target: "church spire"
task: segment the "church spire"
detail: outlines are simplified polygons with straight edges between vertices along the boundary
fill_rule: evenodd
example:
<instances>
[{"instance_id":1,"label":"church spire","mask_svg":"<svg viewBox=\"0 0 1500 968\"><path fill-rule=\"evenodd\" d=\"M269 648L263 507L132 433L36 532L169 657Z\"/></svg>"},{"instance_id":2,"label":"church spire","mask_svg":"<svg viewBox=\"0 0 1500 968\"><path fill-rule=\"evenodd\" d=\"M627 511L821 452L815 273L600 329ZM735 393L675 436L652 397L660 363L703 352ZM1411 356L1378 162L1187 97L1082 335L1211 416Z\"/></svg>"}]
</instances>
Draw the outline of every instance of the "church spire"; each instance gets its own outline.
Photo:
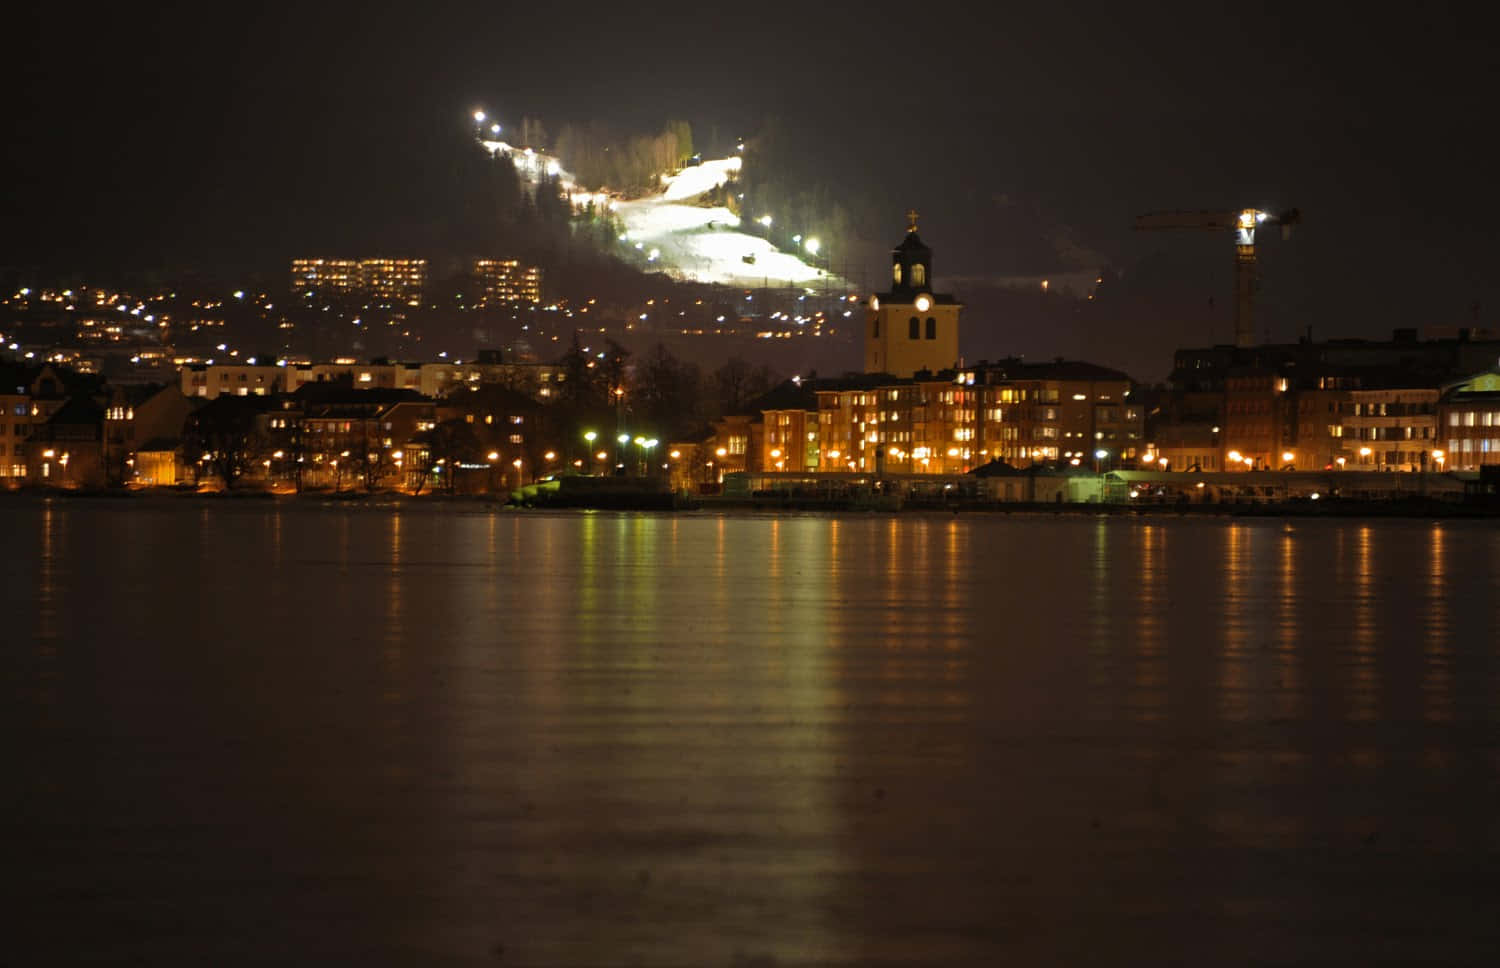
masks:
<instances>
[{"instance_id":1,"label":"church spire","mask_svg":"<svg viewBox=\"0 0 1500 968\"><path fill-rule=\"evenodd\" d=\"M932 252L922 241L917 231L918 214L914 208L906 212L909 223L906 236L892 251L893 292L910 296L921 290L929 290L932 285L931 264Z\"/></svg>"}]
</instances>

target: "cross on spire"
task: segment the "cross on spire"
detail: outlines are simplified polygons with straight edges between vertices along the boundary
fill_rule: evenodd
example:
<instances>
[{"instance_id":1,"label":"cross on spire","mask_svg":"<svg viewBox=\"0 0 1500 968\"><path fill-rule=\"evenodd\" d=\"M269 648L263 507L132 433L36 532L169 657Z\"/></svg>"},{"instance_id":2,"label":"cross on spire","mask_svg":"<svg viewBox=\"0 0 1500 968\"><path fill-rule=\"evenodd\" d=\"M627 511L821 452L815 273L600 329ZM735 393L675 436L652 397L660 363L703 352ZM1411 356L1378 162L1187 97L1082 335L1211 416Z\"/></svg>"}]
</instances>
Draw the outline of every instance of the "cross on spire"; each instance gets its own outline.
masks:
<instances>
[{"instance_id":1,"label":"cross on spire","mask_svg":"<svg viewBox=\"0 0 1500 968\"><path fill-rule=\"evenodd\" d=\"M906 215L909 221L908 231L913 233L917 231L919 214L915 209L909 209Z\"/></svg>"}]
</instances>

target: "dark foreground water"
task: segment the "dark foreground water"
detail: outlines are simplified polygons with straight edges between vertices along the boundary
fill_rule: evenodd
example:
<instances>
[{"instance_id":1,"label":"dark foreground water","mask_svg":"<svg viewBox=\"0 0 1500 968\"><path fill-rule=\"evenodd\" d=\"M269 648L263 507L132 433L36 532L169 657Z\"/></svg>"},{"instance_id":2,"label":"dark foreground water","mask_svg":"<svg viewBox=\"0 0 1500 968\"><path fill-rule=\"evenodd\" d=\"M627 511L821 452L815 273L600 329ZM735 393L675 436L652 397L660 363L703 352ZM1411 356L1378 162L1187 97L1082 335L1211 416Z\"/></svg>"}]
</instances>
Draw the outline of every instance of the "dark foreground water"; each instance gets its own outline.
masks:
<instances>
[{"instance_id":1,"label":"dark foreground water","mask_svg":"<svg viewBox=\"0 0 1500 968\"><path fill-rule=\"evenodd\" d=\"M648 965L653 966L1494 963L1500 925L1500 524L975 516L647 516L217 504L0 501L0 925L0 964Z\"/></svg>"}]
</instances>

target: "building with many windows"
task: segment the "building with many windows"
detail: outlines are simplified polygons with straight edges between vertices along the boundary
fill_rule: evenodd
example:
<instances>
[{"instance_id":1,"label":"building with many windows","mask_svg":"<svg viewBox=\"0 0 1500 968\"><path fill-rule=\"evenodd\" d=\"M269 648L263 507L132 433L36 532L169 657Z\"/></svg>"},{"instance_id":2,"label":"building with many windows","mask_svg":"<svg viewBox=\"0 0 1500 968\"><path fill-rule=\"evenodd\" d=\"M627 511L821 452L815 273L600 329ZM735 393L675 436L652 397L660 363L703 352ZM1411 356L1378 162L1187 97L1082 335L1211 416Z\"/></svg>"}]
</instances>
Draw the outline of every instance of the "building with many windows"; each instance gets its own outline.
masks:
<instances>
[{"instance_id":1,"label":"building with many windows","mask_svg":"<svg viewBox=\"0 0 1500 968\"><path fill-rule=\"evenodd\" d=\"M0 363L0 477L20 481L28 476L26 443L36 429L47 422L67 401L69 396L61 376L50 364L38 367Z\"/></svg>"},{"instance_id":2,"label":"building with many windows","mask_svg":"<svg viewBox=\"0 0 1500 968\"><path fill-rule=\"evenodd\" d=\"M367 258L358 260L345 259L302 258L291 262L291 291L294 297L302 301L364 298L380 304L416 306L421 304L427 286L428 264L426 259Z\"/></svg>"},{"instance_id":3,"label":"building with many windows","mask_svg":"<svg viewBox=\"0 0 1500 968\"><path fill-rule=\"evenodd\" d=\"M291 389L287 385L288 368L270 364L235 363L231 364L191 364L181 367L178 372L179 388L185 397L212 400L221 395L264 397Z\"/></svg>"},{"instance_id":4,"label":"building with many windows","mask_svg":"<svg viewBox=\"0 0 1500 968\"><path fill-rule=\"evenodd\" d=\"M1437 431L1439 445L1435 450L1435 462L1440 469L1471 471L1500 464L1500 369L1492 369L1443 388L1438 404Z\"/></svg>"},{"instance_id":5,"label":"building with many windows","mask_svg":"<svg viewBox=\"0 0 1500 968\"><path fill-rule=\"evenodd\" d=\"M376 258L360 260L361 288L366 296L376 303L392 305L401 304L412 306L420 305L426 289L428 264L426 259L401 259Z\"/></svg>"},{"instance_id":6,"label":"building with many windows","mask_svg":"<svg viewBox=\"0 0 1500 968\"><path fill-rule=\"evenodd\" d=\"M700 448L706 461L716 461L717 475L739 471L959 475L996 460L1018 468L1045 465L1100 469L1134 465L1144 454L1143 412L1133 397L1131 380L1121 372L1078 361L1032 363L1015 359L900 378L884 374L862 374L843 378L787 381L747 407L747 412L725 417L715 425L713 437Z\"/></svg>"},{"instance_id":7,"label":"building with many windows","mask_svg":"<svg viewBox=\"0 0 1500 968\"><path fill-rule=\"evenodd\" d=\"M522 266L518 260L478 259L473 262L473 273L477 289L477 306L486 307L540 302L542 289L542 269L537 266Z\"/></svg>"},{"instance_id":8,"label":"building with many windows","mask_svg":"<svg viewBox=\"0 0 1500 968\"><path fill-rule=\"evenodd\" d=\"M1440 391L1436 388L1402 386L1399 380L1390 388L1347 390L1336 435L1341 446L1333 460L1338 466L1368 470L1415 471L1426 469L1432 461L1432 450L1442 448L1437 441L1437 410Z\"/></svg>"},{"instance_id":9,"label":"building with many windows","mask_svg":"<svg viewBox=\"0 0 1500 968\"><path fill-rule=\"evenodd\" d=\"M303 258L292 260L290 290L294 297L301 299L320 299L339 300L354 297L361 289L361 274L359 261L350 259Z\"/></svg>"}]
</instances>

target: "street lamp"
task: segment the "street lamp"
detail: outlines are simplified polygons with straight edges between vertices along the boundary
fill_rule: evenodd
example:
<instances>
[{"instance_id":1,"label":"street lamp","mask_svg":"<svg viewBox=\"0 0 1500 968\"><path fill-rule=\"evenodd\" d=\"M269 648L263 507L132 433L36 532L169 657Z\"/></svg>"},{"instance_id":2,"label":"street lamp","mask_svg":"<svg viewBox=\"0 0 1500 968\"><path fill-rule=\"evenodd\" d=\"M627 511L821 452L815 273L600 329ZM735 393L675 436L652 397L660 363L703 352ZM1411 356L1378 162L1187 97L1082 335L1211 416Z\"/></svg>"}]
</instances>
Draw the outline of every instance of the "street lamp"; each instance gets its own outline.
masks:
<instances>
[{"instance_id":1,"label":"street lamp","mask_svg":"<svg viewBox=\"0 0 1500 968\"><path fill-rule=\"evenodd\" d=\"M630 435L622 433L616 437L618 446L616 453L616 471L622 471L624 466L623 461L623 451L630 442Z\"/></svg>"},{"instance_id":2,"label":"street lamp","mask_svg":"<svg viewBox=\"0 0 1500 968\"><path fill-rule=\"evenodd\" d=\"M489 481L489 489L492 493L496 491L496 465L500 457L499 451L491 451L485 456L490 466Z\"/></svg>"},{"instance_id":3,"label":"street lamp","mask_svg":"<svg viewBox=\"0 0 1500 968\"><path fill-rule=\"evenodd\" d=\"M594 442L599 435L593 430L587 430L583 435L586 445L586 452L592 454Z\"/></svg>"}]
</instances>

